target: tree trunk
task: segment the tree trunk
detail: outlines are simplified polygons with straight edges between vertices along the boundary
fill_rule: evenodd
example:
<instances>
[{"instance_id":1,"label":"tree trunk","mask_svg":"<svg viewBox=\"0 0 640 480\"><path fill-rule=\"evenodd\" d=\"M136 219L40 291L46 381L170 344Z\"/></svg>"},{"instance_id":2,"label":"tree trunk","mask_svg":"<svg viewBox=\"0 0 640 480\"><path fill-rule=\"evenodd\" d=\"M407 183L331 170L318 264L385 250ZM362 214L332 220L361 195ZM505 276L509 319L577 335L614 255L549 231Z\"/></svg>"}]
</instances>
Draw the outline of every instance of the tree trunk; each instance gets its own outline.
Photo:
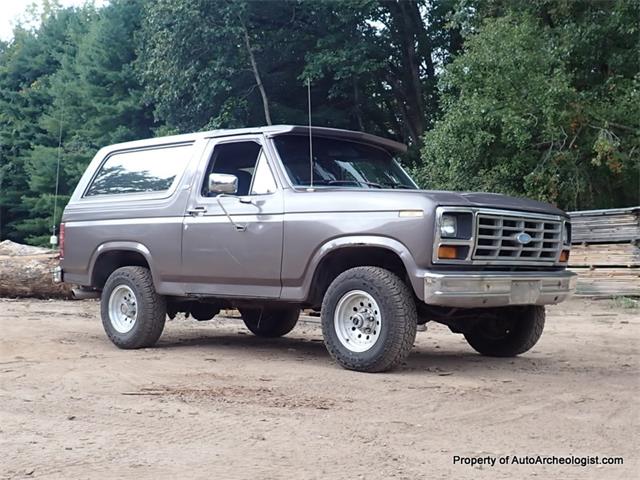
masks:
<instances>
[{"instance_id":1,"label":"tree trunk","mask_svg":"<svg viewBox=\"0 0 640 480\"><path fill-rule=\"evenodd\" d=\"M361 131L365 131L365 129L360 106L360 93L358 85L356 78L353 78L354 94L354 111L359 130Z\"/></svg>"},{"instance_id":2,"label":"tree trunk","mask_svg":"<svg viewBox=\"0 0 640 480\"><path fill-rule=\"evenodd\" d=\"M71 287L67 284L55 284L52 280L51 270L59 264L58 254L44 254L42 255L10 256L0 256L0 297L27 297L50 298L71 298Z\"/></svg>"},{"instance_id":3,"label":"tree trunk","mask_svg":"<svg viewBox=\"0 0 640 480\"><path fill-rule=\"evenodd\" d=\"M267 125L272 125L267 94L261 79L256 60L252 50L248 31L242 19L240 19L244 37L245 44L250 60L254 76L261 95L265 117Z\"/></svg>"},{"instance_id":4,"label":"tree trunk","mask_svg":"<svg viewBox=\"0 0 640 480\"><path fill-rule=\"evenodd\" d=\"M421 144L423 134L426 128L427 114L425 110L425 88L429 93L431 97L435 97L435 72L431 56L432 50L425 26L417 3L398 0L384 3L390 14L390 29L398 47L398 60L396 68L391 68L389 74L391 84L394 88L394 95L402 106L410 141L417 145ZM424 65L424 79L421 73L421 65Z\"/></svg>"},{"instance_id":5,"label":"tree trunk","mask_svg":"<svg viewBox=\"0 0 640 480\"><path fill-rule=\"evenodd\" d=\"M51 270L59 264L59 255L55 252L5 241L0 244L0 297L27 297L50 298L71 298L71 286L67 284L53 284Z\"/></svg>"}]
</instances>

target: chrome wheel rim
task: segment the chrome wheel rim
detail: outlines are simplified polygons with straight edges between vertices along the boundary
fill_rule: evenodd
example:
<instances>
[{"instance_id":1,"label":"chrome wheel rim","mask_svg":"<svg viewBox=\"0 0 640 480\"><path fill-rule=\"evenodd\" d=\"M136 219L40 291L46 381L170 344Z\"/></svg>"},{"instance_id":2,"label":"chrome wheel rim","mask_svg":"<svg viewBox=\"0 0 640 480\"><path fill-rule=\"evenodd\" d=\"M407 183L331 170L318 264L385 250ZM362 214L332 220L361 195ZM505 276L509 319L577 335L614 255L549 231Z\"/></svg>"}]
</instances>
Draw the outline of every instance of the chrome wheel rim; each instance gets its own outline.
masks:
<instances>
[{"instance_id":1,"label":"chrome wheel rim","mask_svg":"<svg viewBox=\"0 0 640 480\"><path fill-rule=\"evenodd\" d=\"M338 302L334 315L334 328L340 343L351 352L358 353L364 352L372 348L379 338L382 325L382 318L378 304L370 294L361 290L353 290L344 294Z\"/></svg>"},{"instance_id":2,"label":"chrome wheel rim","mask_svg":"<svg viewBox=\"0 0 640 480\"><path fill-rule=\"evenodd\" d=\"M112 326L118 333L125 334L132 330L135 324L137 317L137 299L132 289L126 285L118 285L112 292L109 299L109 318Z\"/></svg>"}]
</instances>

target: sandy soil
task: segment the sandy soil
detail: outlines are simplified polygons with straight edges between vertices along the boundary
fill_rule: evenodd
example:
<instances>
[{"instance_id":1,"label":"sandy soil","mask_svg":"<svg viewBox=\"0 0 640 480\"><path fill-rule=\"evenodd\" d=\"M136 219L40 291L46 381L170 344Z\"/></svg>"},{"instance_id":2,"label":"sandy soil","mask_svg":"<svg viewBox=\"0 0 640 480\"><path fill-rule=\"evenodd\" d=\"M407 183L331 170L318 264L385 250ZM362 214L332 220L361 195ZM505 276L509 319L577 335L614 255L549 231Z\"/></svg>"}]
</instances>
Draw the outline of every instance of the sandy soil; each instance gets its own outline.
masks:
<instances>
[{"instance_id":1,"label":"sandy soil","mask_svg":"<svg viewBox=\"0 0 640 480\"><path fill-rule=\"evenodd\" d=\"M486 359L472 352L461 337L436 324L419 334L413 351L403 368L388 374L361 374L338 368L325 352L318 324L303 322L286 338L269 340L252 337L238 320L219 319L201 323L181 318L168 323L157 349L118 351L103 335L96 302L0 300L0 478L257 478L357 478L376 479L399 478L535 478L634 479L639 470L639 312L605 302L575 300L550 309L545 333L535 349L518 359ZM476 457L514 455L622 456L623 466L509 465L481 466L453 465L453 455Z\"/></svg>"}]
</instances>

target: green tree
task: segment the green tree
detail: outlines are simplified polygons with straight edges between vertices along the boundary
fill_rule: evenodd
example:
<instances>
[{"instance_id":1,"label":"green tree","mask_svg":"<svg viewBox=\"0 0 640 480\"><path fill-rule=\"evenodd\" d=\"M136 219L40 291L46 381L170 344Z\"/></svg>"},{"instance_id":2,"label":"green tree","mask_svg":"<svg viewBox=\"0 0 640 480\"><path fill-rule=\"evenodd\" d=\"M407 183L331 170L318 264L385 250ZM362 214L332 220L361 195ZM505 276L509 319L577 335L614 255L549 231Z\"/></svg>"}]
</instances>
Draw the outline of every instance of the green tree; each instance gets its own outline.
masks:
<instances>
[{"instance_id":1,"label":"green tree","mask_svg":"<svg viewBox=\"0 0 640 480\"><path fill-rule=\"evenodd\" d=\"M329 95L351 104L360 128L386 135L390 132L397 138L414 146L420 145L423 133L431 126L438 113L437 70L447 63L460 46L458 29L451 27L447 20L455 13L455 2L443 0L434 2L423 0L411 2L400 0L357 0L349 2L320 2L318 8L322 9L324 17L331 18L326 32L317 39L315 47L307 56L308 63L305 72L315 78L327 78L331 84Z\"/></svg>"},{"instance_id":2,"label":"green tree","mask_svg":"<svg viewBox=\"0 0 640 480\"><path fill-rule=\"evenodd\" d=\"M575 2L543 0L535 2L484 2L464 20L467 33L464 51L445 70L440 81L443 117L426 136L422 153L423 163L415 172L420 182L431 188L495 191L547 200L569 209L622 206L637 203L639 199L640 103L637 46L639 18L638 3L621 1Z\"/></svg>"},{"instance_id":3,"label":"green tree","mask_svg":"<svg viewBox=\"0 0 640 480\"><path fill-rule=\"evenodd\" d=\"M87 19L80 11L72 9L55 10L55 4L46 3L41 25L36 32L18 26L14 31L14 39L0 49L0 175L2 179L0 191L0 237L22 241L28 228L25 223L33 213L30 208L35 207L24 202L23 198L29 189L29 173L26 163L33 146L40 143L54 144L57 138L49 136L40 123L42 112L49 108L52 102L49 86L49 78L60 66L61 59L73 32L81 32ZM48 229L39 230L43 235Z\"/></svg>"},{"instance_id":4,"label":"green tree","mask_svg":"<svg viewBox=\"0 0 640 480\"><path fill-rule=\"evenodd\" d=\"M6 126L1 132L13 135L6 144L8 154L3 162L5 170L16 173L16 185L3 185L2 193L10 223L5 228L11 238L42 244L47 243L51 225L58 225L64 206L88 163L99 148L104 145L151 136L153 124L152 107L143 103L142 90L132 66L135 59L134 36L140 25L142 0L114 0L107 6L98 10L89 5L79 9L53 9L44 18L37 32L19 31L7 50L11 60L5 64L6 77L0 74L0 85L6 85L12 74L26 76L22 63L41 55L43 67L24 79L9 85L0 98L14 109L5 110ZM56 199L56 176L59 154L60 164L56 218L52 218ZM23 52L27 44L35 51Z\"/></svg>"},{"instance_id":5,"label":"green tree","mask_svg":"<svg viewBox=\"0 0 640 480\"><path fill-rule=\"evenodd\" d=\"M448 28L447 19L453 9L454 1L349 0L341 2L299 0L279 3L236 0L161 0L148 3L142 32L138 68L149 99L156 103L156 118L179 131L273 123L306 123L306 79L312 79L314 123L325 126L362 129L418 144L424 131L430 126L437 113L436 68L449 60L451 50L458 48L456 29Z\"/></svg>"},{"instance_id":6,"label":"green tree","mask_svg":"<svg viewBox=\"0 0 640 480\"><path fill-rule=\"evenodd\" d=\"M209 127L245 125L250 117L261 117L260 123L271 123L272 100L269 95L271 81L261 80L266 74L264 47L260 42L261 29L256 29L252 20L253 10L258 9L281 13L266 2L161 0L147 4L140 40L141 44L137 66L141 78L146 86L147 98L156 104L156 117L178 131L196 130ZM260 61L255 60L260 50ZM276 52L269 52L273 58Z\"/></svg>"}]
</instances>

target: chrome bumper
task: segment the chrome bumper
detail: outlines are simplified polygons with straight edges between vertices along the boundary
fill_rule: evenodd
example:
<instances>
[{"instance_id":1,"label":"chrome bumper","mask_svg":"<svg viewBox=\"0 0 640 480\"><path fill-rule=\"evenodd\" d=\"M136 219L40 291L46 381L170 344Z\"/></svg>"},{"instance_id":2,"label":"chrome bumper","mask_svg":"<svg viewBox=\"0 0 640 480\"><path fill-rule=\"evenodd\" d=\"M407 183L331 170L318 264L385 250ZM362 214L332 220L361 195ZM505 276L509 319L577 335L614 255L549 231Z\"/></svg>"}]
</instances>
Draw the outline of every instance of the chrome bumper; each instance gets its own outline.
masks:
<instances>
[{"instance_id":1,"label":"chrome bumper","mask_svg":"<svg viewBox=\"0 0 640 480\"><path fill-rule=\"evenodd\" d=\"M434 272L426 273L424 279L424 302L431 305L467 308L536 304L541 305L561 303L575 291L577 274L565 270L556 272Z\"/></svg>"}]
</instances>

